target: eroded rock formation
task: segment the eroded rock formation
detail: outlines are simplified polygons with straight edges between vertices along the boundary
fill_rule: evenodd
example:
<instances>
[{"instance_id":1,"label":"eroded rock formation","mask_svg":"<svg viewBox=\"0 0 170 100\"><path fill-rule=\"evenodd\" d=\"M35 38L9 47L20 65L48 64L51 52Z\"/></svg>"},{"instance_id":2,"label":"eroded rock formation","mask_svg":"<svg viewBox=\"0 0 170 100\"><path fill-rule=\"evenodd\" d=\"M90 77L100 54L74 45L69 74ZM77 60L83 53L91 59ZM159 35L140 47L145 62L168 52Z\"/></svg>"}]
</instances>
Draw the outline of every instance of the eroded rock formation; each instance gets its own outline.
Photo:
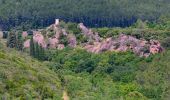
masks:
<instances>
[{"instance_id":1,"label":"eroded rock formation","mask_svg":"<svg viewBox=\"0 0 170 100\"><path fill-rule=\"evenodd\" d=\"M163 49L161 46L160 42L155 40L145 41L147 40L138 39L134 37L123 34L121 34L116 38L114 38L110 37L105 39L101 38L97 32L93 32L92 30L87 28L83 23L81 23L77 26L79 27L83 35L88 38L87 42L86 42L79 46L81 46L89 52L96 53L100 53L106 51L121 52L125 52L129 50L142 57L148 57L149 55L159 53L163 51ZM34 42L36 42L40 45L45 48L50 48L62 50L63 49L68 45L69 47L76 48L77 46L77 40L75 35L73 34L68 33L66 29L60 27L59 22L59 20L56 20L55 24L51 25L51 26L46 28L45 30L46 30L46 40L45 37L38 31L34 31L33 38ZM24 42L24 48L29 48L30 46L30 39ZM62 43L61 40L64 36L65 38L63 39L67 39L67 43L69 44ZM50 37L48 36L47 35L51 32L55 33L54 34L54 35ZM22 34L24 38L28 36L27 35L26 32L22 32L24 33Z\"/></svg>"},{"instance_id":2,"label":"eroded rock formation","mask_svg":"<svg viewBox=\"0 0 170 100\"><path fill-rule=\"evenodd\" d=\"M68 45L73 48L76 47L77 43L75 35L71 34L69 34L68 37L68 42L69 44Z\"/></svg>"},{"instance_id":3,"label":"eroded rock formation","mask_svg":"<svg viewBox=\"0 0 170 100\"><path fill-rule=\"evenodd\" d=\"M162 52L163 49L158 41L154 40L149 41L149 42L144 40L140 40L135 38L134 37L122 34L117 38L115 39L109 38L105 39L101 42L94 43L93 45L89 44L85 44L87 45L83 47L87 50L87 51L95 53L99 53L105 51L110 51L121 52L125 52L129 50L131 50L136 54L140 56L144 56L146 57L150 55L150 54L154 54Z\"/></svg>"},{"instance_id":4,"label":"eroded rock formation","mask_svg":"<svg viewBox=\"0 0 170 100\"><path fill-rule=\"evenodd\" d=\"M39 32L37 31L36 30L33 34L33 38L34 42L38 43L40 45L44 48L48 47L47 46L44 36Z\"/></svg>"},{"instance_id":5,"label":"eroded rock formation","mask_svg":"<svg viewBox=\"0 0 170 100\"><path fill-rule=\"evenodd\" d=\"M87 37L89 41L93 41L97 42L101 41L101 39L97 32L93 32L90 28L89 30L86 26L85 27L83 23L81 23L78 25L78 29L79 27L81 31L82 31L83 35Z\"/></svg>"},{"instance_id":6,"label":"eroded rock formation","mask_svg":"<svg viewBox=\"0 0 170 100\"><path fill-rule=\"evenodd\" d=\"M22 38L24 38L25 39L28 35L29 34L25 31L23 32L22 33Z\"/></svg>"},{"instance_id":7,"label":"eroded rock formation","mask_svg":"<svg viewBox=\"0 0 170 100\"><path fill-rule=\"evenodd\" d=\"M48 40L49 42L48 43L49 47L48 45L49 48L54 48L52 49L56 48L59 42L60 41L56 38L49 38Z\"/></svg>"},{"instance_id":8,"label":"eroded rock formation","mask_svg":"<svg viewBox=\"0 0 170 100\"><path fill-rule=\"evenodd\" d=\"M23 45L24 48L29 48L30 46L30 39L29 39L25 41Z\"/></svg>"}]
</instances>

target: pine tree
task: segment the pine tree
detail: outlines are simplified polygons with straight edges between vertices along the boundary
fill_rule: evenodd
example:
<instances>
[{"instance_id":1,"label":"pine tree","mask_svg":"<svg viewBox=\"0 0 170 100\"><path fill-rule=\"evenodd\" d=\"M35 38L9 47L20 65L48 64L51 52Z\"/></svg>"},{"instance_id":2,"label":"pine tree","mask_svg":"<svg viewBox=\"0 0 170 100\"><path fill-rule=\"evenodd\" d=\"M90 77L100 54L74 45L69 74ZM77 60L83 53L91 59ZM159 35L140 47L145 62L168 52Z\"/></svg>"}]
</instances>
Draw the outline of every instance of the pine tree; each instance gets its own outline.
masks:
<instances>
[{"instance_id":1,"label":"pine tree","mask_svg":"<svg viewBox=\"0 0 170 100\"><path fill-rule=\"evenodd\" d=\"M16 34L14 32L10 32L9 36L8 37L7 43L7 47L14 48L17 46L17 41Z\"/></svg>"},{"instance_id":2,"label":"pine tree","mask_svg":"<svg viewBox=\"0 0 170 100\"><path fill-rule=\"evenodd\" d=\"M39 52L40 56L40 60L44 60L45 58L45 51L43 47L41 46L40 45Z\"/></svg>"},{"instance_id":3,"label":"pine tree","mask_svg":"<svg viewBox=\"0 0 170 100\"><path fill-rule=\"evenodd\" d=\"M16 46L17 50L22 51L23 49L23 42L22 35L23 34L19 33L17 35L17 48Z\"/></svg>"},{"instance_id":4,"label":"pine tree","mask_svg":"<svg viewBox=\"0 0 170 100\"><path fill-rule=\"evenodd\" d=\"M38 59L39 60L44 60L45 58L45 51L43 47L37 43L36 44L33 40L33 36L30 41L30 55L33 57Z\"/></svg>"},{"instance_id":5,"label":"pine tree","mask_svg":"<svg viewBox=\"0 0 170 100\"><path fill-rule=\"evenodd\" d=\"M40 47L38 43L35 43L35 56L34 57L38 59L40 59Z\"/></svg>"},{"instance_id":6,"label":"pine tree","mask_svg":"<svg viewBox=\"0 0 170 100\"><path fill-rule=\"evenodd\" d=\"M30 44L30 56L36 57L35 56L35 45L33 39L33 37L31 37Z\"/></svg>"}]
</instances>

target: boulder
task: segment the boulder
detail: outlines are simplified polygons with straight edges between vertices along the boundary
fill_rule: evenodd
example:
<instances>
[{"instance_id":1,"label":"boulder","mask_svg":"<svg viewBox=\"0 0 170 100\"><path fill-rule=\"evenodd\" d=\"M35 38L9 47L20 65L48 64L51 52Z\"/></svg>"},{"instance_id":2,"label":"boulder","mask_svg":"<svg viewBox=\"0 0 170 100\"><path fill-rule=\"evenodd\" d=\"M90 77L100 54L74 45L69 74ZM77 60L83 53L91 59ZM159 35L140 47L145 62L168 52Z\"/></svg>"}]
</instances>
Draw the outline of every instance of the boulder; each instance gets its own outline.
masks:
<instances>
[{"instance_id":1,"label":"boulder","mask_svg":"<svg viewBox=\"0 0 170 100\"><path fill-rule=\"evenodd\" d=\"M40 45L44 48L48 47L47 46L43 35L39 32L34 32L33 38L34 42L38 43Z\"/></svg>"},{"instance_id":2,"label":"boulder","mask_svg":"<svg viewBox=\"0 0 170 100\"><path fill-rule=\"evenodd\" d=\"M68 37L68 42L69 44L68 45L73 48L75 48L77 44L76 38L75 35L71 34L69 34Z\"/></svg>"},{"instance_id":3,"label":"boulder","mask_svg":"<svg viewBox=\"0 0 170 100\"><path fill-rule=\"evenodd\" d=\"M89 29L85 26L83 25L85 24L81 23L78 25L78 29L79 27L84 35L85 33L85 35L89 33Z\"/></svg>"},{"instance_id":4,"label":"boulder","mask_svg":"<svg viewBox=\"0 0 170 100\"><path fill-rule=\"evenodd\" d=\"M56 38L49 38L48 41L49 48L54 48L52 49L56 48L59 42L60 41Z\"/></svg>"},{"instance_id":5,"label":"boulder","mask_svg":"<svg viewBox=\"0 0 170 100\"><path fill-rule=\"evenodd\" d=\"M150 43L150 52L151 54L155 54L159 53L163 51L163 47L162 49L160 42L156 40L151 40Z\"/></svg>"},{"instance_id":6,"label":"boulder","mask_svg":"<svg viewBox=\"0 0 170 100\"><path fill-rule=\"evenodd\" d=\"M24 38L25 39L28 35L27 31L23 31L25 32L22 32L22 38Z\"/></svg>"},{"instance_id":7,"label":"boulder","mask_svg":"<svg viewBox=\"0 0 170 100\"><path fill-rule=\"evenodd\" d=\"M65 29L62 29L62 32L64 36L67 36L68 34Z\"/></svg>"},{"instance_id":8,"label":"boulder","mask_svg":"<svg viewBox=\"0 0 170 100\"><path fill-rule=\"evenodd\" d=\"M93 41L97 42L101 41L101 39L97 32L93 32L90 28L89 30L86 26L85 27L83 23L80 23L78 26L79 30L80 29L84 36L88 38L88 41L91 41L89 42Z\"/></svg>"},{"instance_id":9,"label":"boulder","mask_svg":"<svg viewBox=\"0 0 170 100\"><path fill-rule=\"evenodd\" d=\"M29 39L25 41L23 45L23 48L29 48L30 46L30 39Z\"/></svg>"}]
</instances>

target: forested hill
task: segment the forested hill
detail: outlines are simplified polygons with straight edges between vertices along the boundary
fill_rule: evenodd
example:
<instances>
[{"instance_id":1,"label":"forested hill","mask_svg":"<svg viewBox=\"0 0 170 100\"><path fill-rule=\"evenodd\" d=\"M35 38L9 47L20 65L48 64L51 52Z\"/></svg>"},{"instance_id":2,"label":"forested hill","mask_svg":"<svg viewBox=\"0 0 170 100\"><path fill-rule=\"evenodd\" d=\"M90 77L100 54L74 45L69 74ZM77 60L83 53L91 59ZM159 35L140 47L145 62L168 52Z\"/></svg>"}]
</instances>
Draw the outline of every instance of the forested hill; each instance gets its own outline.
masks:
<instances>
[{"instance_id":1,"label":"forested hill","mask_svg":"<svg viewBox=\"0 0 170 100\"><path fill-rule=\"evenodd\" d=\"M167 15L170 11L170 0L0 0L0 27L3 29L7 29L11 27L17 26L21 26L23 28L36 28L42 26L47 26L54 22L54 18L59 18L66 21L78 22L82 22L86 25L89 26L93 26L100 27L105 26L109 27L114 26L119 26L123 27L128 26L135 22L138 18L145 19L152 21L157 19L158 18L162 15Z\"/></svg>"}]
</instances>

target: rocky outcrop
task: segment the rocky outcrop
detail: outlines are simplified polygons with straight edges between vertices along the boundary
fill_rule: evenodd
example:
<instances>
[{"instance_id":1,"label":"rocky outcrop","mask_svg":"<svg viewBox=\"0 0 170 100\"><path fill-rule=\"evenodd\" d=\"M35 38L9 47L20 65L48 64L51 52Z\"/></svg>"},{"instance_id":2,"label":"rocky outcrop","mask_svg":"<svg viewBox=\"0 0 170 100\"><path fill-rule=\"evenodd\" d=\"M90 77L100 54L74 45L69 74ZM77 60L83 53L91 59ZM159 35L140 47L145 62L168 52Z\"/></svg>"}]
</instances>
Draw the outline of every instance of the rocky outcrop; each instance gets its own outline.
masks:
<instances>
[{"instance_id":1,"label":"rocky outcrop","mask_svg":"<svg viewBox=\"0 0 170 100\"><path fill-rule=\"evenodd\" d=\"M77 44L76 38L75 35L71 34L69 34L68 37L68 42L69 44L68 45L73 48L75 48Z\"/></svg>"},{"instance_id":2,"label":"rocky outcrop","mask_svg":"<svg viewBox=\"0 0 170 100\"><path fill-rule=\"evenodd\" d=\"M48 43L48 47L50 48L54 48L52 49L56 48L59 42L60 41L56 38L49 38Z\"/></svg>"},{"instance_id":3,"label":"rocky outcrop","mask_svg":"<svg viewBox=\"0 0 170 100\"><path fill-rule=\"evenodd\" d=\"M30 46L30 39L29 39L25 41L23 45L23 48L29 48Z\"/></svg>"},{"instance_id":4,"label":"rocky outcrop","mask_svg":"<svg viewBox=\"0 0 170 100\"><path fill-rule=\"evenodd\" d=\"M38 43L40 45L44 48L51 48L56 49L54 48L63 49L65 46L62 44L58 44L60 43L60 39L62 35L65 36L69 35L68 34L65 29L60 28L59 23L60 25L59 20L60 19L56 19L55 24L53 24L46 28L45 30L33 31L33 38L34 42ZM69 37L69 44L71 47L75 47L76 45L76 38L72 36L73 37ZM30 44L28 40L27 39L24 43L24 48L29 48L30 46ZM28 36L27 32L23 32L22 35L23 38L26 38ZM48 35L51 31L55 33L52 37L49 37ZM45 37L42 35L41 31L47 32L43 35L45 35ZM46 36L46 39L45 38Z\"/></svg>"},{"instance_id":5,"label":"rocky outcrop","mask_svg":"<svg viewBox=\"0 0 170 100\"><path fill-rule=\"evenodd\" d=\"M160 42L156 40L151 40L150 43L150 48L149 48L151 53L154 54L159 53L163 51L163 47L162 49Z\"/></svg>"},{"instance_id":6,"label":"rocky outcrop","mask_svg":"<svg viewBox=\"0 0 170 100\"><path fill-rule=\"evenodd\" d=\"M22 38L24 38L25 39L28 35L27 31L23 31L25 32L22 32Z\"/></svg>"},{"instance_id":7,"label":"rocky outcrop","mask_svg":"<svg viewBox=\"0 0 170 100\"><path fill-rule=\"evenodd\" d=\"M44 36L39 32L38 31L34 31L33 36L33 38L34 42L38 43L40 45L44 48L48 47L47 46Z\"/></svg>"},{"instance_id":8,"label":"rocky outcrop","mask_svg":"<svg viewBox=\"0 0 170 100\"><path fill-rule=\"evenodd\" d=\"M65 29L62 29L62 32L64 36L67 36L68 34Z\"/></svg>"},{"instance_id":9,"label":"rocky outcrop","mask_svg":"<svg viewBox=\"0 0 170 100\"><path fill-rule=\"evenodd\" d=\"M142 57L148 57L149 55L159 53L163 51L163 49L159 41L153 40L147 41L142 39L138 39L129 35L121 34L116 38L114 38L110 37L105 39L101 38L97 32L93 32L92 30L87 28L83 23L80 23L78 26L84 36L87 37L88 41L80 45L81 46L89 52L96 53L101 53L105 51L120 52L125 52L129 50ZM61 50L65 48L65 46L70 46L68 47L76 48L78 43L77 42L76 36L73 34L68 33L66 29L60 27L59 22L59 20L56 20L55 24L51 25L51 26L46 28L46 35L45 33L46 38L38 31L34 31L33 38L34 42L36 42L44 48L48 48L57 49ZM24 48L29 48L30 46L29 41L30 43L30 40L26 40L24 43ZM63 43L63 40L61 43L61 41L63 38L68 40L66 40L68 44ZM26 32L23 32L23 38L27 37L27 36ZM47 34L49 34L51 32L55 33L53 35L49 37Z\"/></svg>"},{"instance_id":10,"label":"rocky outcrop","mask_svg":"<svg viewBox=\"0 0 170 100\"><path fill-rule=\"evenodd\" d=\"M122 34L117 38L116 39L108 38L106 39L101 42L94 43L93 45L89 44L86 44L86 46L84 46L85 49L90 52L95 53L99 53L105 51L110 51L121 52L125 52L129 50L131 50L136 54L140 56L144 56L146 57L150 55L150 54L154 54L162 52L163 49L158 41L152 40L148 42L149 41L141 40L137 39L131 36L126 35Z\"/></svg>"},{"instance_id":11,"label":"rocky outcrop","mask_svg":"<svg viewBox=\"0 0 170 100\"><path fill-rule=\"evenodd\" d=\"M88 41L93 41L97 42L101 41L101 39L97 32L93 32L90 28L89 30L86 26L85 27L83 23L80 23L78 26L79 30L80 29L84 36L88 38Z\"/></svg>"},{"instance_id":12,"label":"rocky outcrop","mask_svg":"<svg viewBox=\"0 0 170 100\"><path fill-rule=\"evenodd\" d=\"M44 48L48 47L47 46L46 42L44 37L40 32L34 31L33 37L33 41L36 43L37 43L43 47ZM29 48L30 46L30 39L29 39L25 41L23 45L23 48Z\"/></svg>"}]
</instances>

